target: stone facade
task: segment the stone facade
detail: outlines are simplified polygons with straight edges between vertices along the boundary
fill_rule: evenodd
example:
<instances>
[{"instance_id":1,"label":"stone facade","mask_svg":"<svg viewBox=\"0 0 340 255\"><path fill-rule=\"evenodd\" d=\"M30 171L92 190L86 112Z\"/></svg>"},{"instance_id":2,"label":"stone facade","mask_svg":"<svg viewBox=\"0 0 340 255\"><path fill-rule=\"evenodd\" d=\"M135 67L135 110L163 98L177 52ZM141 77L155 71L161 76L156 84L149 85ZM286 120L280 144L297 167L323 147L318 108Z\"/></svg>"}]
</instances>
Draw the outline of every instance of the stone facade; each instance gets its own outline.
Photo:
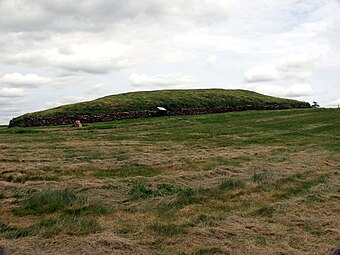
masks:
<instances>
[{"instance_id":1,"label":"stone facade","mask_svg":"<svg viewBox=\"0 0 340 255\"><path fill-rule=\"evenodd\" d=\"M65 125L74 124L78 120L82 123L104 122L123 119L141 118L150 117L155 117L160 115L158 110L146 110L144 111L138 111L120 112L108 114L79 115L70 116L42 117L26 117L18 119L14 119L9 122L9 127L19 127L42 126L61 125ZM166 115L195 115L200 114L219 113L235 111L256 110L275 110L297 108L308 108L311 106L307 103L296 103L298 104L286 105L280 105L276 104L270 105L255 105L233 106L214 107L198 108L194 108L175 110L174 111L168 110Z\"/></svg>"}]
</instances>

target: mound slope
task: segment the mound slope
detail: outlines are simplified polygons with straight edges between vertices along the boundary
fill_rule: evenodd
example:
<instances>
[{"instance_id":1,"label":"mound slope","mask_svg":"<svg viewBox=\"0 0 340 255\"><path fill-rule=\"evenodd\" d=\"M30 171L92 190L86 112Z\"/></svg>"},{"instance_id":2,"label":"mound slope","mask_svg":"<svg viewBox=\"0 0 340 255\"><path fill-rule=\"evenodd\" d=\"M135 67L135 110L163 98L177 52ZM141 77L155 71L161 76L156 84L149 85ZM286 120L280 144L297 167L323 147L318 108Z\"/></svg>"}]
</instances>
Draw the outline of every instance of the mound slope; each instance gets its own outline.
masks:
<instances>
[{"instance_id":1,"label":"mound slope","mask_svg":"<svg viewBox=\"0 0 340 255\"><path fill-rule=\"evenodd\" d=\"M168 115L197 114L247 110L267 110L294 108L306 108L310 107L309 103L293 100L263 95L252 91L242 90L206 89L197 89L195 90L167 90L125 93L103 97L92 101L66 105L42 111L32 113L28 113L13 119L9 125L10 127L21 126L42 126L71 124L76 120L80 120L85 123L88 122L110 121L118 119L158 116L157 106L166 107Z\"/></svg>"}]
</instances>

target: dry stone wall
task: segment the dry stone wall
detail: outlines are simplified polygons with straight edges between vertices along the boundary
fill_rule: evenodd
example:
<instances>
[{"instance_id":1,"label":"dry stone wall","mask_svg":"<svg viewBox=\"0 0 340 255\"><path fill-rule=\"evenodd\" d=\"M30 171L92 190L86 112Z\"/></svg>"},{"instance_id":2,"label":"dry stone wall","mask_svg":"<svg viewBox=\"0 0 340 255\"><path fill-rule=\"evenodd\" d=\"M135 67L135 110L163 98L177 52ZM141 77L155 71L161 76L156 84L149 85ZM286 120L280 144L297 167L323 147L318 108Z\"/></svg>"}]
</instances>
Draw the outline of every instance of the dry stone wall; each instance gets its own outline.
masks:
<instances>
[{"instance_id":1,"label":"dry stone wall","mask_svg":"<svg viewBox=\"0 0 340 255\"><path fill-rule=\"evenodd\" d=\"M9 127L22 127L41 126L64 125L72 124L78 120L82 123L104 122L123 119L141 118L150 117L154 117L159 116L165 114L155 110L147 110L143 111L138 111L120 112L108 114L77 115L71 116L40 117L26 117L18 119L14 119L9 123ZM235 111L256 110L275 110L297 108L308 108L311 106L307 103L301 103L286 105L272 104L274 105L255 105L233 106L214 107L196 108L183 109L171 111L167 111L165 115L195 115L200 114L219 113Z\"/></svg>"}]
</instances>

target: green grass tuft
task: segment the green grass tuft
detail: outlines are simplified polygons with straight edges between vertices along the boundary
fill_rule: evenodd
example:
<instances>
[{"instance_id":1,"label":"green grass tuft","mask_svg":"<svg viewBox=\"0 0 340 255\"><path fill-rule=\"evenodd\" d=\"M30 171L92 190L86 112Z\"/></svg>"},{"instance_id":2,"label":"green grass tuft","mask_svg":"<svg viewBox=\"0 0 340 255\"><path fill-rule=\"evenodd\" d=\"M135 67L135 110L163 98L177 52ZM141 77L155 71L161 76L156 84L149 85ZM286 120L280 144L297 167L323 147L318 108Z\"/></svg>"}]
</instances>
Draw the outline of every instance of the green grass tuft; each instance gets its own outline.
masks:
<instances>
[{"instance_id":1,"label":"green grass tuft","mask_svg":"<svg viewBox=\"0 0 340 255\"><path fill-rule=\"evenodd\" d=\"M301 195L306 193L313 187L319 184L325 183L327 180L329 176L327 175L321 175L321 176L307 180L300 181L292 187L286 188L285 189L283 192L277 194L276 196L279 198L289 198Z\"/></svg>"},{"instance_id":2,"label":"green grass tuft","mask_svg":"<svg viewBox=\"0 0 340 255\"><path fill-rule=\"evenodd\" d=\"M19 216L30 215L37 215L48 214L60 211L69 206L76 205L83 205L87 203L87 199L85 197L77 195L73 192L67 189L63 190L58 190L46 189L48 190L43 190L39 192L35 192L25 199L20 202L21 206L22 207L14 209L14 213Z\"/></svg>"},{"instance_id":3,"label":"green grass tuft","mask_svg":"<svg viewBox=\"0 0 340 255\"><path fill-rule=\"evenodd\" d=\"M253 212L252 215L254 216L267 217L272 218L275 211L276 211L275 208L269 205L264 205L266 206L263 206Z\"/></svg>"},{"instance_id":4,"label":"green grass tuft","mask_svg":"<svg viewBox=\"0 0 340 255\"><path fill-rule=\"evenodd\" d=\"M98 201L92 200L83 195L76 194L72 191L67 189L63 190L56 190L48 189L40 191L34 193L19 202L19 206L13 210L13 213L18 216L33 215L40 215L49 214L57 212L62 212L66 215L80 216L87 215L101 215L109 213L109 208Z\"/></svg>"},{"instance_id":5,"label":"green grass tuft","mask_svg":"<svg viewBox=\"0 0 340 255\"><path fill-rule=\"evenodd\" d=\"M226 191L232 190L240 188L244 188L246 184L245 183L243 180L237 179L229 179L221 182L219 186L220 189Z\"/></svg>"},{"instance_id":6,"label":"green grass tuft","mask_svg":"<svg viewBox=\"0 0 340 255\"><path fill-rule=\"evenodd\" d=\"M200 248L196 249L196 251L192 254L197 255L207 255L224 254L230 254L228 253L224 253L221 248L217 247L211 247L209 248Z\"/></svg>"},{"instance_id":7,"label":"green grass tuft","mask_svg":"<svg viewBox=\"0 0 340 255\"><path fill-rule=\"evenodd\" d=\"M70 216L54 219L45 219L26 227L9 226L4 224L0 224L0 233L4 233L6 238L13 239L22 238L22 237L39 235L45 238L49 238L63 232L69 235L85 235L97 232L101 230L100 226L95 219L91 218L82 218Z\"/></svg>"},{"instance_id":8,"label":"green grass tuft","mask_svg":"<svg viewBox=\"0 0 340 255\"><path fill-rule=\"evenodd\" d=\"M176 235L185 233L185 227L183 226L172 224L165 224L157 222L150 225L150 229L151 229L157 234L163 236L174 236Z\"/></svg>"},{"instance_id":9,"label":"green grass tuft","mask_svg":"<svg viewBox=\"0 0 340 255\"><path fill-rule=\"evenodd\" d=\"M146 187L144 184L136 182L137 183L133 183L130 191L130 195L132 199L144 199L150 197L154 196L152 195L154 194L152 189Z\"/></svg>"}]
</instances>

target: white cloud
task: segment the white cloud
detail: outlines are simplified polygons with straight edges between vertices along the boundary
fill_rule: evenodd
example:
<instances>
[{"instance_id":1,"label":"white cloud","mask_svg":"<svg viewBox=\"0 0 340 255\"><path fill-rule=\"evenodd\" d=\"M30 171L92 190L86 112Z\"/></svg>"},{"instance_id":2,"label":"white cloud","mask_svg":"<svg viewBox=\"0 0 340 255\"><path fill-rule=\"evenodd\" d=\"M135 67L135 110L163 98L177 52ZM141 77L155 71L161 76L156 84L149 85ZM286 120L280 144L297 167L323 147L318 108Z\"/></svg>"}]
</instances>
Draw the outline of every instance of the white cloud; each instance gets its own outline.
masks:
<instances>
[{"instance_id":1,"label":"white cloud","mask_svg":"<svg viewBox=\"0 0 340 255\"><path fill-rule=\"evenodd\" d=\"M89 94L99 94L107 91L104 84L100 83L92 85L91 85L87 87L86 92Z\"/></svg>"},{"instance_id":2,"label":"white cloud","mask_svg":"<svg viewBox=\"0 0 340 255\"><path fill-rule=\"evenodd\" d=\"M246 82L259 82L274 81L278 80L282 78L282 73L275 68L274 68L270 66L258 66L260 67L255 67L247 70L245 73L245 78Z\"/></svg>"},{"instance_id":3,"label":"white cloud","mask_svg":"<svg viewBox=\"0 0 340 255\"><path fill-rule=\"evenodd\" d=\"M340 98L337 99L323 103L322 105L325 105L327 107L339 107L340 103Z\"/></svg>"},{"instance_id":4,"label":"white cloud","mask_svg":"<svg viewBox=\"0 0 340 255\"><path fill-rule=\"evenodd\" d=\"M24 89L18 88L0 88L0 98L11 98L21 97L25 95L26 95ZM4 99L0 99L2 100Z\"/></svg>"},{"instance_id":5,"label":"white cloud","mask_svg":"<svg viewBox=\"0 0 340 255\"><path fill-rule=\"evenodd\" d=\"M24 75L20 73L14 73L10 74L5 74L1 79L0 77L0 82L10 85L14 87L37 87L51 82L51 79L46 77L42 77L35 74L28 74Z\"/></svg>"},{"instance_id":6,"label":"white cloud","mask_svg":"<svg viewBox=\"0 0 340 255\"><path fill-rule=\"evenodd\" d=\"M12 65L24 65L33 67L62 69L74 72L85 72L95 74L102 74L130 67L153 58L176 61L180 61L191 55L173 43L172 39L175 34L190 30L196 26L207 27L226 20L230 10L232 0L225 1L215 0L162 1L154 0L139 1L129 0L124 1L116 0L100 0L96 1L84 0L80 6L77 0L62 1L47 1L35 0L28 6L23 0L19 0L14 3L10 0L2 0L0 4L0 30L5 32L0 37L0 62ZM11 18L8 17L7 13L11 13Z\"/></svg>"},{"instance_id":7,"label":"white cloud","mask_svg":"<svg viewBox=\"0 0 340 255\"><path fill-rule=\"evenodd\" d=\"M61 99L61 100L50 102L45 103L45 106L48 108L57 107L62 105L69 104L77 103L86 101L93 100L93 98L84 97L78 96L66 96Z\"/></svg>"},{"instance_id":8,"label":"white cloud","mask_svg":"<svg viewBox=\"0 0 340 255\"><path fill-rule=\"evenodd\" d=\"M289 87L278 86L265 84L252 84L248 86L248 87L260 93L266 94L267 95L283 97L290 97L294 98L313 95L313 90L310 84L295 84Z\"/></svg>"},{"instance_id":9,"label":"white cloud","mask_svg":"<svg viewBox=\"0 0 340 255\"><path fill-rule=\"evenodd\" d=\"M148 0L141 1L129 0L122 1L118 0L83 0L81 4L76 0L60 0L56 1L34 0L29 5L23 0L2 0L0 3L0 28L5 30L14 31L19 31L54 30L58 31L63 30L91 31L95 30L99 31L104 29L114 23L120 23L124 21L142 21L147 20L154 21L155 19L174 23L177 20L187 17L181 26L186 26L195 23L200 25L205 24L213 24L217 21L221 20L225 20L230 11L232 0L189 0L185 1L179 0L168 1ZM11 13L11 19L6 18L7 13Z\"/></svg>"},{"instance_id":10,"label":"white cloud","mask_svg":"<svg viewBox=\"0 0 340 255\"><path fill-rule=\"evenodd\" d=\"M145 86L159 86L161 87L172 86L189 84L193 84L199 81L195 78L191 76L174 74L164 74L156 75L136 74L132 74L129 78L130 83L134 86L142 87Z\"/></svg>"},{"instance_id":11,"label":"white cloud","mask_svg":"<svg viewBox=\"0 0 340 255\"><path fill-rule=\"evenodd\" d=\"M246 82L267 82L272 81L287 80L291 79L293 80L302 81L309 77L314 69L321 63L321 58L316 53L308 56L304 55L287 57L276 64L272 65L264 65L256 66L247 70L244 75Z\"/></svg>"},{"instance_id":12,"label":"white cloud","mask_svg":"<svg viewBox=\"0 0 340 255\"><path fill-rule=\"evenodd\" d=\"M217 61L217 59L216 55L213 54L209 56L206 60L207 65L210 66L215 66Z\"/></svg>"}]
</instances>

